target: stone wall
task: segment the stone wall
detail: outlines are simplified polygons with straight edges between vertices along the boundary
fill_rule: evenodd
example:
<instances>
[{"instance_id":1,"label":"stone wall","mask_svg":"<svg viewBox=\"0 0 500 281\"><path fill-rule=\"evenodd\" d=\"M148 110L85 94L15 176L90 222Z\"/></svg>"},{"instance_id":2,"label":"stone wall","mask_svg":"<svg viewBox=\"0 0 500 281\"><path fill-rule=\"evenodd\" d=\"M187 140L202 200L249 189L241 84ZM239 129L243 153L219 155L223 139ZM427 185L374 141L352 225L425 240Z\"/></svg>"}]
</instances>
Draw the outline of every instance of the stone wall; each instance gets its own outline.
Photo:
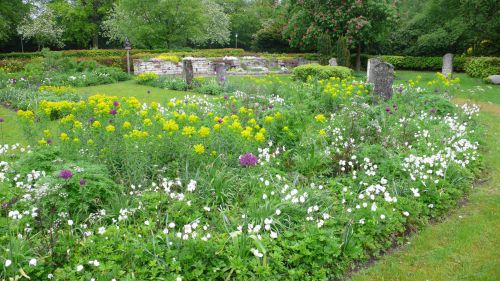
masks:
<instances>
[{"instance_id":1,"label":"stone wall","mask_svg":"<svg viewBox=\"0 0 500 281\"><path fill-rule=\"evenodd\" d=\"M213 59L201 58L187 57L182 60L192 60L194 75L215 75L215 65L218 63L222 63L226 64L229 75L236 75L260 73L264 74L270 72L269 68L273 67L274 68L279 67L282 69L277 73L287 73L289 69L293 68L299 65L311 63L315 63L315 61L311 61L300 58L289 60L279 60L267 59L259 57L225 57L221 59ZM168 61L164 61L154 58L149 60L135 59L133 61L135 75L147 72L156 73L160 75L182 75L182 62L177 63Z\"/></svg>"}]
</instances>

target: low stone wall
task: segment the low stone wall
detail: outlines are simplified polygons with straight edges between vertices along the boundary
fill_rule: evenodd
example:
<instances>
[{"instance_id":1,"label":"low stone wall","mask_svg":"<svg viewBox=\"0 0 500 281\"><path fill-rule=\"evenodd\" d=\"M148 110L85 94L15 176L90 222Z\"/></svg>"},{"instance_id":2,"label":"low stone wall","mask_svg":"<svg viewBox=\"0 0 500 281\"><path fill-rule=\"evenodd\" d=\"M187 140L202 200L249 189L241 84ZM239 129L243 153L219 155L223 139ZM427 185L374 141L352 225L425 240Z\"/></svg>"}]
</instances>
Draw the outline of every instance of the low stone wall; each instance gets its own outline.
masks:
<instances>
[{"instance_id":1,"label":"low stone wall","mask_svg":"<svg viewBox=\"0 0 500 281\"><path fill-rule=\"evenodd\" d=\"M281 71L272 71L272 73L285 73L290 69L302 64L315 63L315 61L311 61L300 58L296 58L291 60L279 60L267 59L259 57L225 57L221 59L195 58L193 57L187 57L182 60L191 60L193 64L193 70L195 75L200 76L215 75L215 65L218 63L224 63L228 70L227 75L244 75L257 73L262 74L270 73L269 68L281 67ZM182 75L182 62L177 63L169 61L165 61L157 59L144 60L140 59L134 59L133 62L135 75L147 72L156 73L160 75Z\"/></svg>"}]
</instances>

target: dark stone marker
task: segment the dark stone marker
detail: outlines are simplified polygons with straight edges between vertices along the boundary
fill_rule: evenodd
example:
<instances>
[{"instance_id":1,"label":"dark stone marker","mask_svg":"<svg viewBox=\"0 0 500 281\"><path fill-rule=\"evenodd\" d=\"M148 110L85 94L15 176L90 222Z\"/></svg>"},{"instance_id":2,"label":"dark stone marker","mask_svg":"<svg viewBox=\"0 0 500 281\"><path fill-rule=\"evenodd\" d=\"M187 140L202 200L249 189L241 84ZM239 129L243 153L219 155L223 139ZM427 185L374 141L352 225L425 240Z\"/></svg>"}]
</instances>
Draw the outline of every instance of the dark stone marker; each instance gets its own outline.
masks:
<instances>
[{"instance_id":1,"label":"dark stone marker","mask_svg":"<svg viewBox=\"0 0 500 281\"><path fill-rule=\"evenodd\" d=\"M383 62L381 58L370 58L367 63L367 83L374 83L373 73L374 69L375 66Z\"/></svg>"},{"instance_id":2,"label":"dark stone marker","mask_svg":"<svg viewBox=\"0 0 500 281\"><path fill-rule=\"evenodd\" d=\"M394 77L394 68L392 64L381 62L373 67L372 75L374 86L374 94L375 94L384 98L387 99L391 98L393 93L393 88L392 88Z\"/></svg>"},{"instance_id":3,"label":"dark stone marker","mask_svg":"<svg viewBox=\"0 0 500 281\"><path fill-rule=\"evenodd\" d=\"M193 76L194 78L194 72L193 67L192 60L186 59L187 60L183 60L183 75L187 85L190 87L192 86Z\"/></svg>"},{"instance_id":4,"label":"dark stone marker","mask_svg":"<svg viewBox=\"0 0 500 281\"><path fill-rule=\"evenodd\" d=\"M451 76L453 72L453 54L449 53L448 53L443 56L442 74L447 77L451 77Z\"/></svg>"},{"instance_id":5,"label":"dark stone marker","mask_svg":"<svg viewBox=\"0 0 500 281\"><path fill-rule=\"evenodd\" d=\"M217 78L218 83L221 85L222 85L225 83L226 77L226 67L225 63L217 63L215 66L215 70Z\"/></svg>"}]
</instances>

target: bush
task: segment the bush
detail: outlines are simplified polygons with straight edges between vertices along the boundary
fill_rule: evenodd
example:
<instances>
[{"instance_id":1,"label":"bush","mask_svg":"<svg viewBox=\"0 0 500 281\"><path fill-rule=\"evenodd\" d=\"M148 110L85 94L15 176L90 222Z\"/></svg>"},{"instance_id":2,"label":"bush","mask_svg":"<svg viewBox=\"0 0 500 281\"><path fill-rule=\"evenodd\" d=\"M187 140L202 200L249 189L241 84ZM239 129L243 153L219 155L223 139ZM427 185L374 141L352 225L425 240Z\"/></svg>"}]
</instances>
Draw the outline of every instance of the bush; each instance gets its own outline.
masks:
<instances>
[{"instance_id":1,"label":"bush","mask_svg":"<svg viewBox=\"0 0 500 281\"><path fill-rule=\"evenodd\" d=\"M340 66L324 66L317 64L308 64L302 65L297 67L293 69L293 73L294 79L303 81L307 81L308 77L311 77L319 80L323 79L327 79L331 77L335 77L337 78L344 79L349 77L353 75L353 70L346 67Z\"/></svg>"},{"instance_id":2,"label":"bush","mask_svg":"<svg viewBox=\"0 0 500 281\"><path fill-rule=\"evenodd\" d=\"M467 61L465 65L465 71L469 76L479 78L485 78L491 75L500 74L500 58L496 57L480 57L476 58L473 58Z\"/></svg>"},{"instance_id":3,"label":"bush","mask_svg":"<svg viewBox=\"0 0 500 281\"><path fill-rule=\"evenodd\" d=\"M155 73L149 72L145 72L136 76L135 79L139 84L147 84L150 82L159 78L159 75Z\"/></svg>"},{"instance_id":4,"label":"bush","mask_svg":"<svg viewBox=\"0 0 500 281\"><path fill-rule=\"evenodd\" d=\"M378 55L365 55L367 54L361 56L362 65L366 70L367 60L370 58L378 57L383 59L385 61L392 64L396 70L410 70L433 71L440 71L442 67L442 62L443 58L435 56L433 57L407 56L400 56ZM469 58L461 56L454 56L453 61L454 72L460 72L464 71L464 67ZM350 61L355 62L355 56L352 56Z\"/></svg>"},{"instance_id":5,"label":"bush","mask_svg":"<svg viewBox=\"0 0 500 281\"><path fill-rule=\"evenodd\" d=\"M338 39L337 44L337 53L338 59L337 57L338 64L342 66L349 67L350 65L350 54L347 42L347 39L344 37L342 37Z\"/></svg>"},{"instance_id":6,"label":"bush","mask_svg":"<svg viewBox=\"0 0 500 281\"><path fill-rule=\"evenodd\" d=\"M181 60L181 58L175 55L165 54L161 54L155 57L155 58L159 59L163 61L169 61L175 63L179 63Z\"/></svg>"}]
</instances>

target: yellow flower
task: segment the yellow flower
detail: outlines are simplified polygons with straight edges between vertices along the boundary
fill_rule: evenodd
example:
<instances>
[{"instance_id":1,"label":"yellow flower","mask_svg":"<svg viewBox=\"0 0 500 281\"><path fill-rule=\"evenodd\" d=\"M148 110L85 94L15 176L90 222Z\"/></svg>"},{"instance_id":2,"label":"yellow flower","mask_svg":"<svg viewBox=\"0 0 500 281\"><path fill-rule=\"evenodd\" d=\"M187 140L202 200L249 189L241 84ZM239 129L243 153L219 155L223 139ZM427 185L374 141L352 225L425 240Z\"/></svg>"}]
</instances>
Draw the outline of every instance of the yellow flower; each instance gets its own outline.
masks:
<instances>
[{"instance_id":1,"label":"yellow flower","mask_svg":"<svg viewBox=\"0 0 500 281\"><path fill-rule=\"evenodd\" d=\"M75 143L80 143L80 142L79 138L74 138L73 141Z\"/></svg>"},{"instance_id":2,"label":"yellow flower","mask_svg":"<svg viewBox=\"0 0 500 281\"><path fill-rule=\"evenodd\" d=\"M207 127L203 126L198 130L198 134L199 134L201 138L203 138L207 137L210 133L210 129Z\"/></svg>"},{"instance_id":3,"label":"yellow flower","mask_svg":"<svg viewBox=\"0 0 500 281\"><path fill-rule=\"evenodd\" d=\"M82 128L82 123L78 121L74 121L73 126L73 127L77 129Z\"/></svg>"},{"instance_id":4,"label":"yellow flower","mask_svg":"<svg viewBox=\"0 0 500 281\"><path fill-rule=\"evenodd\" d=\"M69 140L69 136L65 133L61 133L60 135L60 139L63 141L65 141Z\"/></svg>"},{"instance_id":5,"label":"yellow flower","mask_svg":"<svg viewBox=\"0 0 500 281\"><path fill-rule=\"evenodd\" d=\"M110 132L110 133L115 131L115 127L113 125L109 125L107 126L106 127L106 131L109 132Z\"/></svg>"},{"instance_id":6,"label":"yellow flower","mask_svg":"<svg viewBox=\"0 0 500 281\"><path fill-rule=\"evenodd\" d=\"M199 117L193 114L191 114L188 119L188 120L190 123L194 123L198 121L199 119Z\"/></svg>"},{"instance_id":7,"label":"yellow flower","mask_svg":"<svg viewBox=\"0 0 500 281\"><path fill-rule=\"evenodd\" d=\"M43 140L39 140L38 142L40 145L44 145L48 143L46 141L42 139Z\"/></svg>"},{"instance_id":8,"label":"yellow flower","mask_svg":"<svg viewBox=\"0 0 500 281\"><path fill-rule=\"evenodd\" d=\"M316 115L315 118L316 121L322 123L326 121L326 117L322 114L318 114L320 115Z\"/></svg>"},{"instance_id":9,"label":"yellow flower","mask_svg":"<svg viewBox=\"0 0 500 281\"><path fill-rule=\"evenodd\" d=\"M182 131L182 135L189 136L187 137L192 137L195 133L196 131L194 127L190 126L186 126L184 127L183 127Z\"/></svg>"},{"instance_id":10,"label":"yellow flower","mask_svg":"<svg viewBox=\"0 0 500 281\"><path fill-rule=\"evenodd\" d=\"M320 129L322 130L319 130L319 134L322 136L326 135L326 131L324 129Z\"/></svg>"},{"instance_id":11,"label":"yellow flower","mask_svg":"<svg viewBox=\"0 0 500 281\"><path fill-rule=\"evenodd\" d=\"M214 130L220 130L221 129L221 125L220 124L216 124L213 126Z\"/></svg>"},{"instance_id":12,"label":"yellow flower","mask_svg":"<svg viewBox=\"0 0 500 281\"><path fill-rule=\"evenodd\" d=\"M152 124L152 123L151 119L148 118L143 120L145 121L143 122L145 126L151 126Z\"/></svg>"},{"instance_id":13,"label":"yellow flower","mask_svg":"<svg viewBox=\"0 0 500 281\"><path fill-rule=\"evenodd\" d=\"M47 138L50 138L51 136L51 134L49 130L47 129L42 132L44 132L44 136Z\"/></svg>"},{"instance_id":14,"label":"yellow flower","mask_svg":"<svg viewBox=\"0 0 500 281\"><path fill-rule=\"evenodd\" d=\"M255 140L259 142L261 142L265 140L265 137L263 133L260 132L255 135Z\"/></svg>"},{"instance_id":15,"label":"yellow flower","mask_svg":"<svg viewBox=\"0 0 500 281\"><path fill-rule=\"evenodd\" d=\"M163 130L170 131L175 131L179 129L179 125L174 121L176 120L171 120L164 121L163 124Z\"/></svg>"},{"instance_id":16,"label":"yellow flower","mask_svg":"<svg viewBox=\"0 0 500 281\"><path fill-rule=\"evenodd\" d=\"M92 127L97 128L101 127L101 125L99 121L95 121L92 123Z\"/></svg>"},{"instance_id":17,"label":"yellow flower","mask_svg":"<svg viewBox=\"0 0 500 281\"><path fill-rule=\"evenodd\" d=\"M215 157L217 154L218 153L214 150L215 151L211 151L211 155Z\"/></svg>"},{"instance_id":18,"label":"yellow flower","mask_svg":"<svg viewBox=\"0 0 500 281\"><path fill-rule=\"evenodd\" d=\"M205 147L201 144L196 144L198 145L194 145L193 147L196 153L199 154L203 154L205 151Z\"/></svg>"},{"instance_id":19,"label":"yellow flower","mask_svg":"<svg viewBox=\"0 0 500 281\"><path fill-rule=\"evenodd\" d=\"M90 138L87 142L88 145L90 145L94 144L94 141L91 139Z\"/></svg>"},{"instance_id":20,"label":"yellow flower","mask_svg":"<svg viewBox=\"0 0 500 281\"><path fill-rule=\"evenodd\" d=\"M126 129L131 127L131 123L127 121L125 121L122 126Z\"/></svg>"},{"instance_id":21,"label":"yellow flower","mask_svg":"<svg viewBox=\"0 0 500 281\"><path fill-rule=\"evenodd\" d=\"M245 130L241 131L241 135L243 138L250 139L252 135L252 128L248 127Z\"/></svg>"},{"instance_id":22,"label":"yellow flower","mask_svg":"<svg viewBox=\"0 0 500 281\"><path fill-rule=\"evenodd\" d=\"M272 122L274 118L271 116L266 116L264 119L265 122L271 123Z\"/></svg>"}]
</instances>

